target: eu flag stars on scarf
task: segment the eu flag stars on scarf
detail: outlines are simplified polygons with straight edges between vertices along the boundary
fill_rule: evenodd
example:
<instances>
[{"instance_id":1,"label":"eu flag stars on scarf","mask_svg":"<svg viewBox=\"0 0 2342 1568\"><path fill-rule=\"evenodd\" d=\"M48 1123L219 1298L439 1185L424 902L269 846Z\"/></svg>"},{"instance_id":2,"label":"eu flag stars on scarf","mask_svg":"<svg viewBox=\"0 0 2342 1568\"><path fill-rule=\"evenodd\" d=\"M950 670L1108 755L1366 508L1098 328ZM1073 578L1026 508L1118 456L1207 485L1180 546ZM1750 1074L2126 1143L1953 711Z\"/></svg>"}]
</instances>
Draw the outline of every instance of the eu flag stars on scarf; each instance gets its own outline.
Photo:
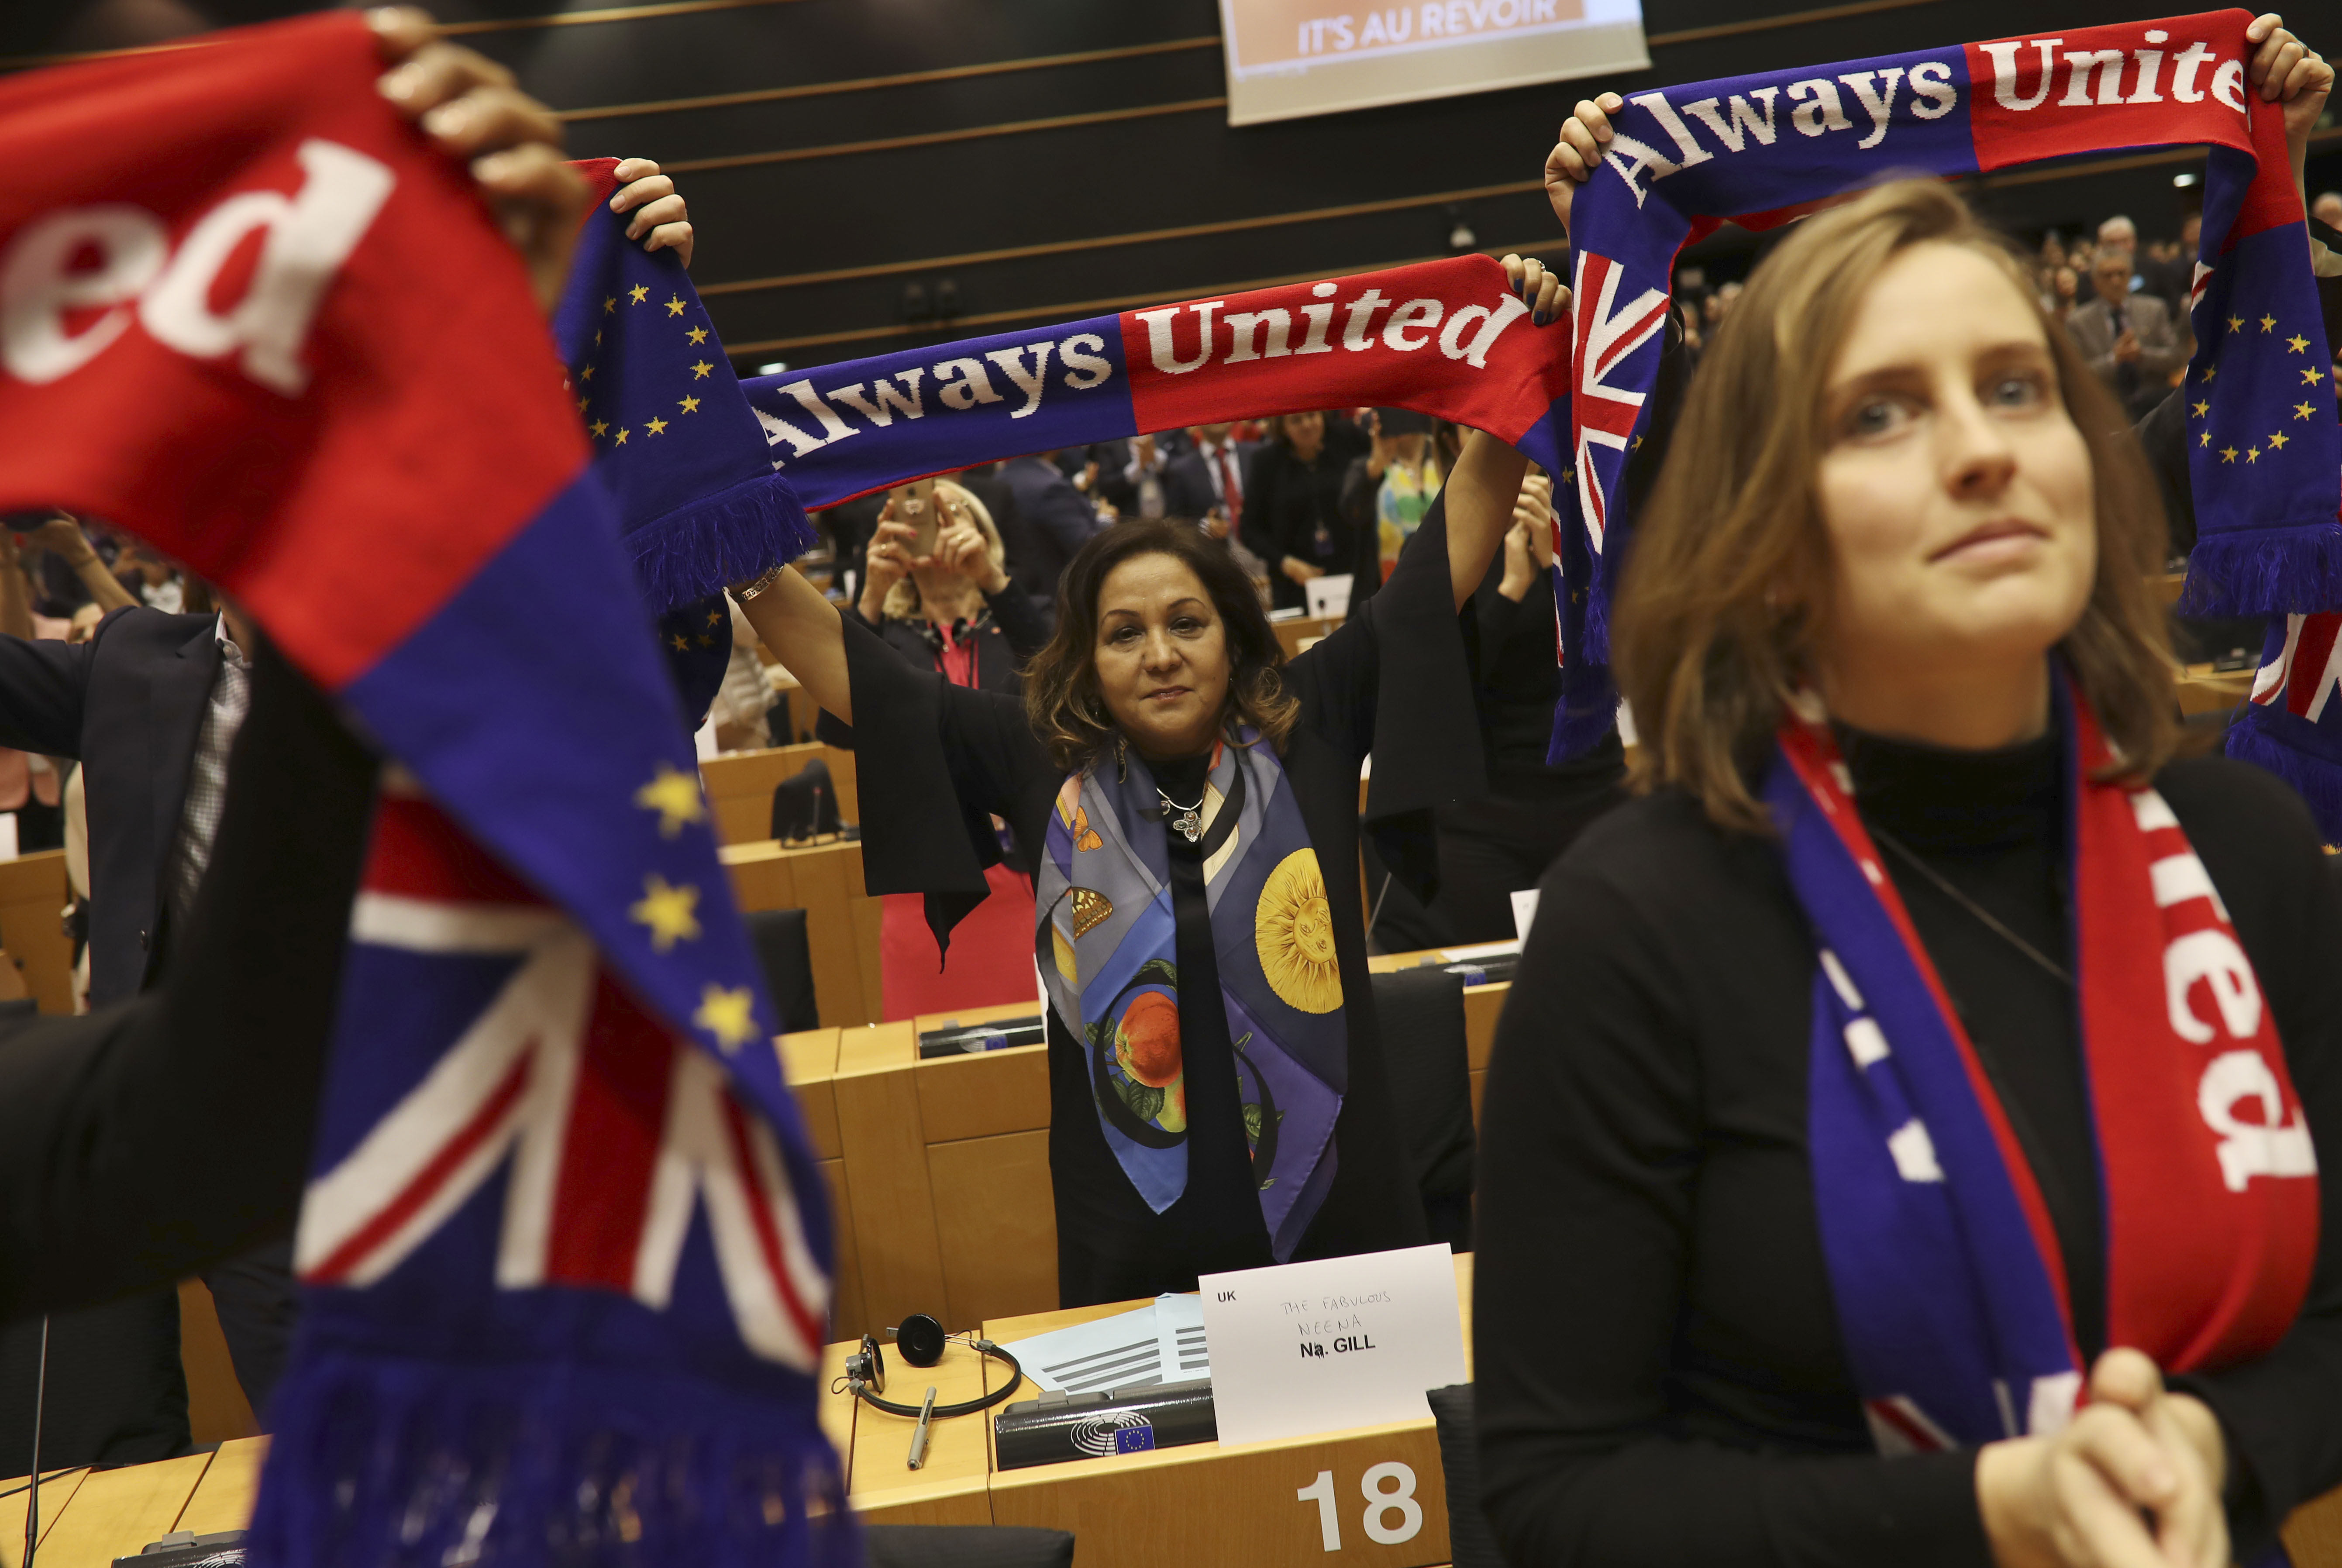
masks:
<instances>
[{"instance_id":1,"label":"eu flag stars on scarf","mask_svg":"<svg viewBox=\"0 0 2342 1568\"><path fill-rule=\"evenodd\" d=\"M331 13L205 39L201 47L25 74L0 85L0 136L27 162L0 210L0 508L56 504L114 519L225 586L301 670L345 704L393 759L356 907L295 1253L308 1297L251 1531L255 1564L599 1561L680 1565L854 1561L836 1459L815 1421L814 1383L828 1307L829 1207L770 1038L775 1023L716 852L684 721L521 261L494 228L462 167L431 149L375 93L376 45L359 17ZM594 627L546 657L546 625Z\"/></svg>"}]
</instances>

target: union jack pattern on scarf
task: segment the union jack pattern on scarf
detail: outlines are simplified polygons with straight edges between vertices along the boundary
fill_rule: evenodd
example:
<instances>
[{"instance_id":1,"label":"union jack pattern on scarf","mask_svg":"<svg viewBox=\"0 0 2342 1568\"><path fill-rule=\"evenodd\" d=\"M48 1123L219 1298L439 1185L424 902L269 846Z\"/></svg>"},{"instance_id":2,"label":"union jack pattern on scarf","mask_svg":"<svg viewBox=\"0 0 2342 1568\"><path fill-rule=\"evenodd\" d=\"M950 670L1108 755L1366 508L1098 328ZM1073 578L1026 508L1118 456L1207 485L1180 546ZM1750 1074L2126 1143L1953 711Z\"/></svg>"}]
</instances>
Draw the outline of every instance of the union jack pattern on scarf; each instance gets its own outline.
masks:
<instances>
[{"instance_id":1,"label":"union jack pattern on scarf","mask_svg":"<svg viewBox=\"0 0 2342 1568\"><path fill-rule=\"evenodd\" d=\"M1575 466L1581 512L1595 555L1601 555L1606 535L1606 488L1616 487L1616 473L1598 476L1594 450L1598 445L1620 455L1612 462L1622 466L1648 395L1613 377L1629 356L1665 327L1669 298L1661 289L1646 288L1622 307L1616 302L1624 270L1607 258L1583 249L1576 254L1574 284L1576 300L1575 380L1571 411Z\"/></svg>"},{"instance_id":2,"label":"union jack pattern on scarf","mask_svg":"<svg viewBox=\"0 0 2342 1568\"><path fill-rule=\"evenodd\" d=\"M373 1048L380 1056L410 1055L425 1067L419 1079L342 1158L312 1180L297 1234L295 1267L308 1284L369 1286L402 1263L498 1172L509 1168L495 1281L505 1291L562 1285L618 1291L657 1311L666 1308L695 1211L704 1203L719 1274L745 1343L765 1358L810 1373L823 1345L828 1285L811 1254L771 1128L744 1113L713 1057L663 1030L597 962L593 943L574 923L505 875L427 802L412 794L385 799L351 931L354 944L405 958L405 964L353 965L353 974L414 984L415 967L468 968L486 960L508 966L451 1044L394 1027ZM385 999L361 994L348 1011L355 1028L406 1022ZM746 1004L714 986L703 1010L715 1017Z\"/></svg>"}]
</instances>

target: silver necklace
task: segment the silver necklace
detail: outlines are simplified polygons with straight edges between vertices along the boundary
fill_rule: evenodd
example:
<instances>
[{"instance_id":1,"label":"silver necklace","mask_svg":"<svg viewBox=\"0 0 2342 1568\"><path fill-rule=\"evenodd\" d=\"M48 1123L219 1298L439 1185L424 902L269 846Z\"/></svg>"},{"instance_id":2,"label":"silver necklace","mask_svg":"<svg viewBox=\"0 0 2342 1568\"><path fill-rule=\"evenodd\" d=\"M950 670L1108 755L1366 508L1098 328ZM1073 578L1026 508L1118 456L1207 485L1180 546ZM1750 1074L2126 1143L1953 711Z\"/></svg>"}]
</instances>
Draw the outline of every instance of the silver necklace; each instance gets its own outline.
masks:
<instances>
[{"instance_id":1,"label":"silver necklace","mask_svg":"<svg viewBox=\"0 0 2342 1568\"><path fill-rule=\"evenodd\" d=\"M1904 862L1925 875L1934 885L2069 989L2075 985L2073 975L1970 898L1906 846L1875 824L1865 824L1873 838L1897 854Z\"/></svg>"},{"instance_id":2,"label":"silver necklace","mask_svg":"<svg viewBox=\"0 0 2342 1568\"><path fill-rule=\"evenodd\" d=\"M1199 811L1205 797L1201 795L1194 805L1183 805L1174 800L1158 786L1156 792L1165 809L1168 826L1183 834L1189 844L1194 844L1204 831Z\"/></svg>"}]
</instances>

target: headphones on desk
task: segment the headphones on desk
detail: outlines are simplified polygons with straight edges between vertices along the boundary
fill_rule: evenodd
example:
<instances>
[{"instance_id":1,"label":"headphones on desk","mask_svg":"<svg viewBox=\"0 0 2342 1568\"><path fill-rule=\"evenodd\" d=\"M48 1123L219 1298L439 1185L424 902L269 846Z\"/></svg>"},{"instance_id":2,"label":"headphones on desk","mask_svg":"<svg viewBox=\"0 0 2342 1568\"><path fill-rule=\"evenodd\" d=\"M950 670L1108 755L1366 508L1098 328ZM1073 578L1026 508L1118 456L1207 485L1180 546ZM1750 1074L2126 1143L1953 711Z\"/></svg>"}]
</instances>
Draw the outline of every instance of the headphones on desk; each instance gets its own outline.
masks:
<instances>
[{"instance_id":1,"label":"headphones on desk","mask_svg":"<svg viewBox=\"0 0 2342 1568\"><path fill-rule=\"evenodd\" d=\"M925 1368L938 1363L947 1344L956 1341L1006 1364L1011 1373L1002 1388L977 1399L936 1407L925 1413L932 1420L976 1413L1003 1402L1018 1389L1024 1374L1016 1356L994 1342L973 1334L948 1335L935 1316L916 1313L887 1332L893 1335L902 1359L909 1365ZM865 1333L858 1351L846 1357L843 1386L853 1397L886 1413L916 1419L923 1416L922 1407L894 1403L880 1397L886 1386L886 1362L876 1335Z\"/></svg>"}]
</instances>

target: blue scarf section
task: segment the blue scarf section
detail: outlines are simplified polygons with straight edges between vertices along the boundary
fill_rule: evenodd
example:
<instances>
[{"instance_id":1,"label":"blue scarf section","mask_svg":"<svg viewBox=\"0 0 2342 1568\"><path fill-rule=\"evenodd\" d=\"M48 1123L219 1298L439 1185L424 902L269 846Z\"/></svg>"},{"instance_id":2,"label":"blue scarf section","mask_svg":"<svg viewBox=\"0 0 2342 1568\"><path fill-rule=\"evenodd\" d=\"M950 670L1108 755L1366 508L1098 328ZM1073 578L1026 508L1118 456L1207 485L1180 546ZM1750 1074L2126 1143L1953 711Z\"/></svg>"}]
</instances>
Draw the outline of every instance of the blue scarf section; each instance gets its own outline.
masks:
<instances>
[{"instance_id":1,"label":"blue scarf section","mask_svg":"<svg viewBox=\"0 0 2342 1568\"><path fill-rule=\"evenodd\" d=\"M1333 1131L1347 1084L1347 1035L1340 973L1323 874L1281 764L1255 731L1217 744L1198 815L1214 948L1261 1211L1276 1260L1288 1261L1323 1202L1336 1171ZM1157 1214L1178 1200L1187 1184L1186 1105L1176 924L1169 878L1166 812L1145 760L1123 751L1066 779L1049 823L1036 901L1041 914L1042 970L1053 1010L1085 1050L1102 1131L1122 1170Z\"/></svg>"}]
</instances>

